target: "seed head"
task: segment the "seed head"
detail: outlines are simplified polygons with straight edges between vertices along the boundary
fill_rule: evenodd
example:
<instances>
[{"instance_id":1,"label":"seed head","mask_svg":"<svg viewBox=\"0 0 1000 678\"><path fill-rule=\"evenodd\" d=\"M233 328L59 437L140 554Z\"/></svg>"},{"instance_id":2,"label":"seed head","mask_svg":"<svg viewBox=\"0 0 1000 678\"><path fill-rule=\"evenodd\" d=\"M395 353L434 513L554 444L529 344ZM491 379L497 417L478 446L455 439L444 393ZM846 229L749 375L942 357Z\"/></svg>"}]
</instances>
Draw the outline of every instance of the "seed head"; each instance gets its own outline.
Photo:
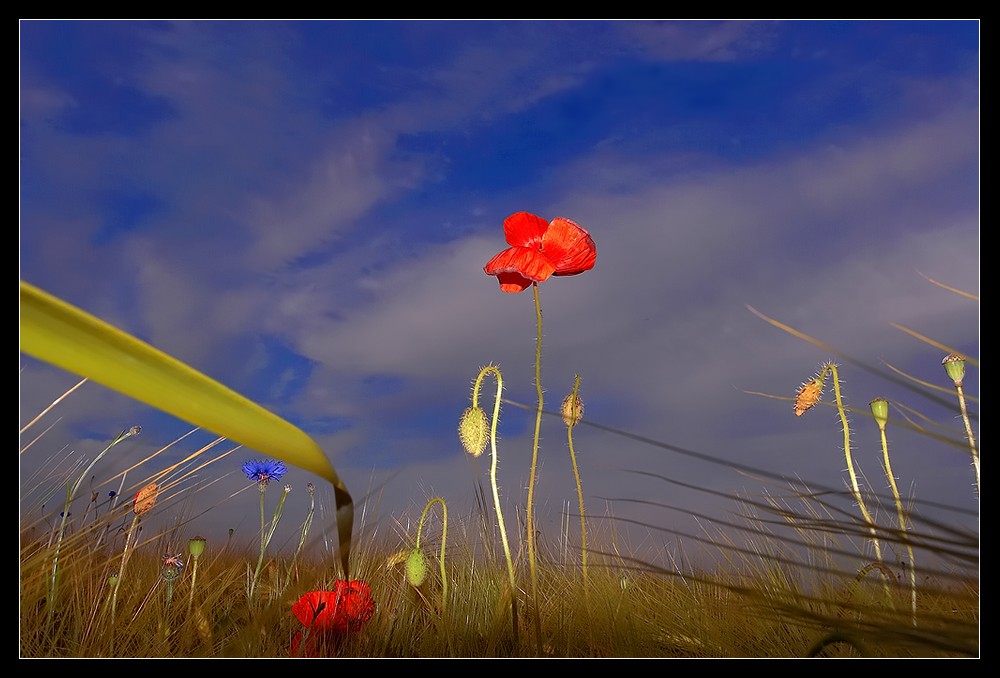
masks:
<instances>
[{"instance_id":1,"label":"seed head","mask_svg":"<svg viewBox=\"0 0 1000 678\"><path fill-rule=\"evenodd\" d=\"M943 359L942 363L948 375L953 381L956 387L961 387L964 378L965 370L965 360L960 356L956 354L950 354Z\"/></svg>"},{"instance_id":2,"label":"seed head","mask_svg":"<svg viewBox=\"0 0 1000 678\"><path fill-rule=\"evenodd\" d=\"M204 551L206 546L206 538L199 536L197 536L189 540L188 547L192 560L197 561Z\"/></svg>"},{"instance_id":3,"label":"seed head","mask_svg":"<svg viewBox=\"0 0 1000 678\"><path fill-rule=\"evenodd\" d=\"M888 413L888 401L883 398L876 398L869 403L871 411L876 422L881 429L884 429L887 423Z\"/></svg>"}]
</instances>

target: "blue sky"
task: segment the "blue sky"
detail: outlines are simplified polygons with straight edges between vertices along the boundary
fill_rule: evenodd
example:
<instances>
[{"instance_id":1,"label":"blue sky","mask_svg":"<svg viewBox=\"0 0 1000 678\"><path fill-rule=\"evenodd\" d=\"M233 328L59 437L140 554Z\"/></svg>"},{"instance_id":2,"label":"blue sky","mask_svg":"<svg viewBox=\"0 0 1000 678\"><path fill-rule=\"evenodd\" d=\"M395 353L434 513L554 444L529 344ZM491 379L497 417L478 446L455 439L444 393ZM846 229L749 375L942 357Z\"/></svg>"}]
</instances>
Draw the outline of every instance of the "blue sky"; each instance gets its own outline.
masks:
<instances>
[{"instance_id":1,"label":"blue sky","mask_svg":"<svg viewBox=\"0 0 1000 678\"><path fill-rule=\"evenodd\" d=\"M774 328L747 310L749 305L881 370L891 366L946 388L941 353L892 326L901 325L979 357L979 304L927 280L979 295L979 24L975 21L588 21L448 22L22 21L20 25L20 277L149 342L299 425L320 443L358 502L361 533L406 531L431 497L441 496L456 517L472 510L475 478L487 481L488 461L467 459L454 432L477 372L491 362L502 369L509 401L534 404L535 316L531 293L504 294L481 267L505 246L501 223L513 211L571 218L589 231L599 250L594 270L540 285L544 322L542 380L548 404L558 405L579 373L587 421L706 455L711 464L597 427L578 427L574 438L589 515L614 515L637 548L672 553L707 527L700 514L730 520L739 507L723 497L782 490L738 469L736 464L843 490L846 480L838 417L829 407L795 418L790 403L751 392L789 396L833 354ZM144 434L94 469L99 481L132 466L192 428L95 384L86 384L34 427L46 435L20 456L23 506L36 506L62 470L95 455L121 429L140 423ZM966 452L890 427L894 472L919 511L978 530L974 475ZM176 538L224 536L230 527L252 543L259 521L257 499L238 466L256 453L240 449L187 481L160 518L188 521ZM576 499L564 429L557 416L543 423L536 507L544 537L554 540ZM508 403L501 417L499 476L510 526L525 497L534 415ZM864 409L875 396L914 408L961 437L952 395L930 400L839 359L848 404ZM76 376L20 356L21 426L79 380ZM855 458L875 492L887 492L876 426L855 414ZM215 436L199 431L127 476L129 484L185 457ZM291 467L285 528L293 532L305 511L308 473ZM970 368L965 389L978 397L978 371ZM694 489L637 473L658 474Z\"/></svg>"}]
</instances>

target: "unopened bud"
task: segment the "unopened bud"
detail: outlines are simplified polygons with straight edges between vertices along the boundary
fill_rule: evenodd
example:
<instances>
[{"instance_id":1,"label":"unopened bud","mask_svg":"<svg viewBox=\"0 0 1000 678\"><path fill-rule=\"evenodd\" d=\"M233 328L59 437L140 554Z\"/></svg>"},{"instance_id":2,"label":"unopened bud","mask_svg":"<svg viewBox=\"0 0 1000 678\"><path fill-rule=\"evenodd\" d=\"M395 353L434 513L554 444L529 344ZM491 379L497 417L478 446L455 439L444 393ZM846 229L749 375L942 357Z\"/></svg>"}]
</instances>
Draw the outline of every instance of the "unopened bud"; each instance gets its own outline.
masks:
<instances>
[{"instance_id":1,"label":"unopened bud","mask_svg":"<svg viewBox=\"0 0 1000 678\"><path fill-rule=\"evenodd\" d=\"M485 412L477 406L469 406L462 414L458 429L459 438L465 450L474 457L480 456L485 450L489 435L487 418Z\"/></svg>"},{"instance_id":2,"label":"unopened bud","mask_svg":"<svg viewBox=\"0 0 1000 678\"><path fill-rule=\"evenodd\" d=\"M426 578L428 571L426 558L421 549L415 547L407 557L405 565L406 575L408 581L412 586L417 587L421 586Z\"/></svg>"},{"instance_id":3,"label":"unopened bud","mask_svg":"<svg viewBox=\"0 0 1000 678\"><path fill-rule=\"evenodd\" d=\"M584 408L582 400L578 395L570 394L565 397L561 406L561 412L562 418L566 426L571 427L578 423L582 419Z\"/></svg>"},{"instance_id":4,"label":"unopened bud","mask_svg":"<svg viewBox=\"0 0 1000 678\"><path fill-rule=\"evenodd\" d=\"M821 377L816 377L802 384L798 390L794 406L795 415L800 416L810 409L815 406L822 396L824 381Z\"/></svg>"}]
</instances>

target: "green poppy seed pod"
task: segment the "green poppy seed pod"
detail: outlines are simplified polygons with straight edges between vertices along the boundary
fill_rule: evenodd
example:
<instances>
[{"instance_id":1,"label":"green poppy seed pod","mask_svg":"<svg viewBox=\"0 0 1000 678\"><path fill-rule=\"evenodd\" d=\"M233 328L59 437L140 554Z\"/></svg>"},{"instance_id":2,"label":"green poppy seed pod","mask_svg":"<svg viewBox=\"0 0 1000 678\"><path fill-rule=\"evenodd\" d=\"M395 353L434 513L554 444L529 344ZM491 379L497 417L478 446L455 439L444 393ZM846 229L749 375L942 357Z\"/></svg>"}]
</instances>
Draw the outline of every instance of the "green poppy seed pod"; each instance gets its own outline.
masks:
<instances>
[{"instance_id":1,"label":"green poppy seed pod","mask_svg":"<svg viewBox=\"0 0 1000 678\"><path fill-rule=\"evenodd\" d=\"M426 558L421 549L415 547L409 554L406 560L405 567L407 580L412 586L417 587L421 586L426 578L428 571Z\"/></svg>"},{"instance_id":2,"label":"green poppy seed pod","mask_svg":"<svg viewBox=\"0 0 1000 678\"><path fill-rule=\"evenodd\" d=\"M577 395L570 394L564 398L561 407L561 412L562 418L566 426L571 427L578 423L582 418L584 406L581 398Z\"/></svg>"},{"instance_id":3,"label":"green poppy seed pod","mask_svg":"<svg viewBox=\"0 0 1000 678\"><path fill-rule=\"evenodd\" d=\"M199 536L190 539L188 545L191 558L196 561L204 552L206 545L206 539Z\"/></svg>"},{"instance_id":4,"label":"green poppy seed pod","mask_svg":"<svg viewBox=\"0 0 1000 678\"><path fill-rule=\"evenodd\" d=\"M943 359L942 363L948 375L954 382L956 386L961 386L964 378L965 370L965 360L960 356L956 354L950 354Z\"/></svg>"},{"instance_id":5,"label":"green poppy seed pod","mask_svg":"<svg viewBox=\"0 0 1000 678\"><path fill-rule=\"evenodd\" d=\"M459 438L465 450L474 457L480 456L485 449L488 439L488 422L485 412L477 406L470 406L462 413L458 429Z\"/></svg>"},{"instance_id":6,"label":"green poppy seed pod","mask_svg":"<svg viewBox=\"0 0 1000 678\"><path fill-rule=\"evenodd\" d=\"M887 423L888 417L888 401L883 398L876 398L869 403L872 414L880 429L884 429Z\"/></svg>"}]
</instances>

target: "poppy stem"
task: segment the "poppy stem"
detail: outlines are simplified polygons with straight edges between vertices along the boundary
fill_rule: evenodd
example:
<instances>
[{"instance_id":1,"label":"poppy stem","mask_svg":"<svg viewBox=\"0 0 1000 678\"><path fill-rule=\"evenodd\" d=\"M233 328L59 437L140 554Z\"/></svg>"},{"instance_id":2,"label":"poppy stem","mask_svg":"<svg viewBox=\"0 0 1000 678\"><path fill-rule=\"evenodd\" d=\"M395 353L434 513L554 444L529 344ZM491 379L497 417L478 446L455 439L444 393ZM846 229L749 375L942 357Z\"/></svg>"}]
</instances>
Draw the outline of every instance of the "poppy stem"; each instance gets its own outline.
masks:
<instances>
[{"instance_id":1,"label":"poppy stem","mask_svg":"<svg viewBox=\"0 0 1000 678\"><path fill-rule=\"evenodd\" d=\"M890 461L886 432L888 404L884 399L877 399L869 404L880 431L880 441L883 453L884 470L895 500L900 535L906 547L909 560L907 569L909 570L911 587L911 619L913 626L917 626L917 597L916 574L914 566L914 552L908 533L907 518ZM884 403L886 416L879 416L880 403Z\"/></svg>"},{"instance_id":2,"label":"poppy stem","mask_svg":"<svg viewBox=\"0 0 1000 678\"><path fill-rule=\"evenodd\" d=\"M432 505L436 503L440 504L442 508L442 540L439 560L442 585L442 599L441 612L442 620L445 616L447 608L447 594L448 590L445 563L445 555L447 535L447 507L443 498L435 497L428 501L421 515L418 526L415 548L419 550L421 541L423 527L429 511Z\"/></svg>"},{"instance_id":3,"label":"poppy stem","mask_svg":"<svg viewBox=\"0 0 1000 678\"><path fill-rule=\"evenodd\" d=\"M537 465L541 421L544 404L544 397L541 381L542 317L538 287L537 283L532 283L533 290L537 324L535 367L535 381L537 397L537 404L533 443L532 458L529 478L526 517L527 540L531 586L532 607L538 653L541 654L542 645L538 596L536 557L536 531L534 521L534 489Z\"/></svg>"},{"instance_id":4,"label":"poppy stem","mask_svg":"<svg viewBox=\"0 0 1000 678\"><path fill-rule=\"evenodd\" d=\"M882 566L883 556L876 523L864 502L852 456L850 436L850 427L842 397L841 386L837 365L830 361L824 367L820 377L824 379L828 372L832 376L836 406L842 425L845 458L851 483L851 489L865 522L868 526L877 562ZM883 576L883 584L887 597L890 596L889 581L884 571L880 570Z\"/></svg>"},{"instance_id":5,"label":"poppy stem","mask_svg":"<svg viewBox=\"0 0 1000 678\"><path fill-rule=\"evenodd\" d=\"M587 534L584 510L584 500L579 470L575 453L573 437L573 430L579 419L579 415L582 410L582 402L579 396L580 376L576 374L573 390L563 407L563 417L567 427L567 434L568 446L577 490L580 513L582 561L582 569L585 597L589 596L589 590L587 556Z\"/></svg>"},{"instance_id":6,"label":"poppy stem","mask_svg":"<svg viewBox=\"0 0 1000 678\"><path fill-rule=\"evenodd\" d=\"M490 433L491 455L491 467L490 476L495 508L504 551L507 564L511 594L512 618L512 630L515 646L518 642L517 589L512 559L509 546L500 502L497 478L497 464L498 456L496 443L499 414L503 384L500 370L494 366L487 366L480 373L476 386L475 394L478 398L480 380L486 373L493 373L496 379L497 390L495 399Z\"/></svg>"}]
</instances>

